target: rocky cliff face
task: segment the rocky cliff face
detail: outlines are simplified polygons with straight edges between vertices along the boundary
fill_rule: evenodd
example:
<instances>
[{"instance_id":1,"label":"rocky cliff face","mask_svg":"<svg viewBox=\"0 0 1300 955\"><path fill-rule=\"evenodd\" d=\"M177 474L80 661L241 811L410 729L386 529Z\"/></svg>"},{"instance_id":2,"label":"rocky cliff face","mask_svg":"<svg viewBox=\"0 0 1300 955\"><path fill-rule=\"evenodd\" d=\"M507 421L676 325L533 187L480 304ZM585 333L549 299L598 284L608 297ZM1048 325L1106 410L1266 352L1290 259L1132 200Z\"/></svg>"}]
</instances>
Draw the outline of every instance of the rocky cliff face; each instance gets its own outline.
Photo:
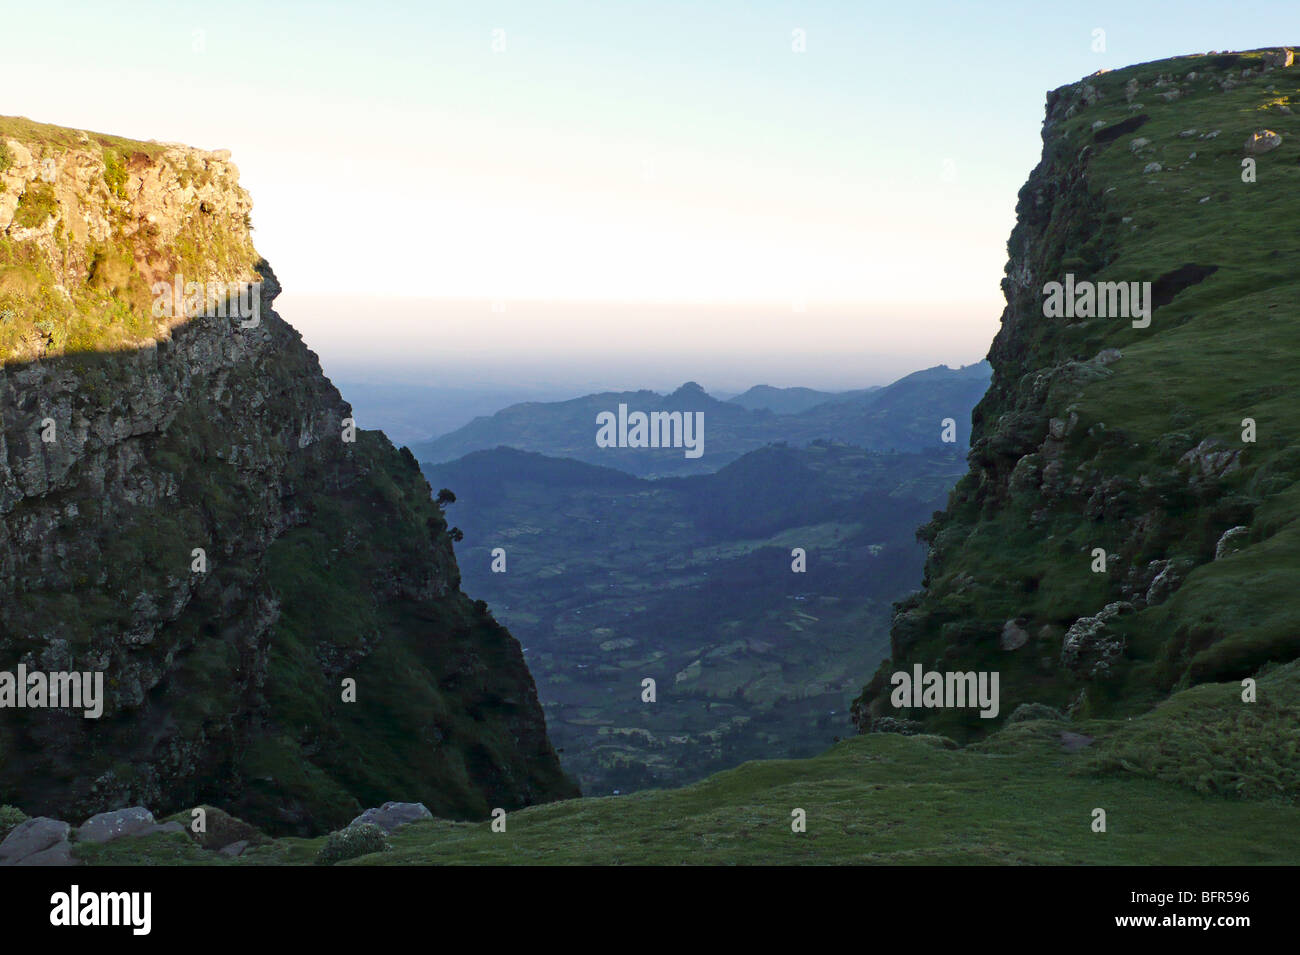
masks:
<instances>
[{"instance_id":1,"label":"rocky cliff face","mask_svg":"<svg viewBox=\"0 0 1300 955\"><path fill-rule=\"evenodd\" d=\"M970 471L953 492L948 508L920 531L929 548L924 590L896 607L891 655L854 705L859 730L895 726L881 718L910 719L955 736L971 736L998 724L967 710L894 707L889 676L899 670L998 671L1004 719L1021 703L1044 703L1079 716L1135 713L1181 685L1249 677L1271 664L1300 656L1295 593L1281 581L1300 556L1300 430L1287 398L1298 393L1295 249L1290 213L1297 207L1300 77L1290 50L1183 57L1096 75L1048 94L1042 160L1021 190L1003 286L1007 305L989 357L994 369L990 390L974 412ZM1149 282L1150 315L1078 310L1048 316L1045 292L1052 283Z\"/></svg>"},{"instance_id":2,"label":"rocky cliff face","mask_svg":"<svg viewBox=\"0 0 1300 955\"><path fill-rule=\"evenodd\" d=\"M0 708L0 802L68 818L139 803L161 812L207 800L279 832L316 832L346 822L362 808L390 799L423 801L438 815L469 817L575 794L559 768L518 642L463 593L445 520L409 452L398 453L382 435L350 429L350 410L297 333L272 311L279 283L250 243L248 199L226 154L138 143L0 118L0 342L5 348L0 390L0 671L92 671L104 673L104 715L87 720L80 710Z\"/></svg>"}]
</instances>

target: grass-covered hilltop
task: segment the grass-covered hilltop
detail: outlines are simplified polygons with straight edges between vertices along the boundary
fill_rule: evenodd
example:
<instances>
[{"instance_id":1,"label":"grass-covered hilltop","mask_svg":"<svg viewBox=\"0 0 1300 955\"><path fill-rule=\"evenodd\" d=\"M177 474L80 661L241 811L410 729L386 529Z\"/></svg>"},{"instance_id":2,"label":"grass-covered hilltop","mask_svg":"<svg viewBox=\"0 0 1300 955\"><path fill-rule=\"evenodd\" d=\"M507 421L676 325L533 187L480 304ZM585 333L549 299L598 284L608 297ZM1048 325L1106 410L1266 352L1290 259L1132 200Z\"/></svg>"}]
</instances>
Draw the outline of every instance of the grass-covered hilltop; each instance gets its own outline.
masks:
<instances>
[{"instance_id":1,"label":"grass-covered hilltop","mask_svg":"<svg viewBox=\"0 0 1300 955\"><path fill-rule=\"evenodd\" d=\"M1300 436L1294 403L1300 392L1300 232L1300 65L1286 49L1180 57L1091 76L1048 94L1042 160L1021 192L1003 287L1008 303L990 353L992 384L973 414L970 469L921 535L929 547L923 590L896 605L889 658L868 681L838 744L812 759L753 761L680 789L569 800L544 737L532 744L548 771L528 806L485 819L482 802L396 826L326 835L342 808L313 832L266 832L267 811L253 829L212 810L217 836L187 831L199 802L232 812L268 806L262 779L325 801L335 788L376 800L398 771L415 705L359 725L317 716L318 673L337 678L348 655L398 623L410 634L439 612L484 636L495 625L460 595L376 611L348 596L362 579L334 555L350 546L373 549L362 567L392 568L393 551L339 531L364 507L386 509L385 542L398 549L405 514L427 524L440 567L454 568L442 523L417 472L379 437L310 464L312 508L289 507L269 551L219 588L189 585L209 609L175 639L188 687L198 688L238 657L239 639L209 621L232 593L278 611L261 638L277 679L245 686L263 762L233 775L265 798L222 801L191 786L150 807L177 824L138 838L69 842L70 857L85 864L802 863L937 864L1293 864L1300 860ZM0 640L5 663L40 646L99 648L124 626L130 593L113 570L22 557L39 527L49 540L64 531L75 488L66 484L27 531L8 523L3 614L26 613L21 637ZM216 549L232 488L211 482L244 453L198 410L158 435L158 486L198 497L186 538L205 532ZM999 713L984 720L977 709L895 707L890 677L913 670L999 674ZM1151 282L1150 318L1045 314L1045 286ZM6 721L0 755L26 752L25 776L0 778L0 802L32 773L72 772L16 738ZM367 752L341 762L326 740L341 725L391 748L382 772ZM419 700L425 684L391 659L376 661L386 700ZM478 705L491 714L509 693L470 690L443 677L435 706ZM231 380L254 389L259 375L286 376L283 352ZM159 549L126 552L165 581ZM63 615L87 621L54 634L34 627ZM76 585L101 596L74 604L57 595ZM185 724L234 730L207 710ZM0 809L0 835L24 816ZM366 495L335 493L348 475ZM473 746L461 746L462 765L474 776ZM20 806L27 816L47 812L36 799ZM392 653L419 654L403 637ZM481 675L491 659L457 671Z\"/></svg>"},{"instance_id":2,"label":"grass-covered hilltop","mask_svg":"<svg viewBox=\"0 0 1300 955\"><path fill-rule=\"evenodd\" d=\"M1300 656L1300 603L1293 585L1300 567L1300 421L1294 409L1300 390L1300 243L1292 215L1300 205L1300 71L1289 50L1176 58L1098 75L1048 94L1043 159L1021 191L1003 286L1008 302L990 357L994 370L990 389L973 414L971 470L959 483L946 510L921 531L930 548L924 590L898 608L892 630L892 653L855 705L861 730L885 716L905 717L961 740L989 728L968 710L894 710L888 678L898 669L1000 670L1003 713L1025 703L1045 704L1079 718L1135 716L1189 685L1246 679ZM1146 319L1046 317L1044 287L1072 275L1074 282L1152 282L1153 313ZM1276 708L1298 702L1274 696L1242 707L1236 717L1243 761L1266 754L1295 765L1295 737ZM1233 791L1236 781L1205 764L1193 776L1213 788ZM1278 775L1276 793L1295 796L1294 780Z\"/></svg>"}]
</instances>

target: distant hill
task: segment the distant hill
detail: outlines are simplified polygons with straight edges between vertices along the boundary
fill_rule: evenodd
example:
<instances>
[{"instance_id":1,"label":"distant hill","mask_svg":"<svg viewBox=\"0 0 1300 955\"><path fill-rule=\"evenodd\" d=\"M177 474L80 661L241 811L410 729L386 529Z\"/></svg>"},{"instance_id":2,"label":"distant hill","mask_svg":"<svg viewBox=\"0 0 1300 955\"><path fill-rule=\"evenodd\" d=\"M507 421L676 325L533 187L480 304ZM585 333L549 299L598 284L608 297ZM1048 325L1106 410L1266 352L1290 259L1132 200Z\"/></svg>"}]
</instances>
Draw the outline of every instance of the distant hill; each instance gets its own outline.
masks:
<instances>
[{"instance_id":1,"label":"distant hill","mask_svg":"<svg viewBox=\"0 0 1300 955\"><path fill-rule=\"evenodd\" d=\"M801 387L778 388L766 385L758 385L728 400L750 410L766 410L781 414L797 414L823 403L841 400L849 400L879 390L881 386L842 392L827 392Z\"/></svg>"},{"instance_id":2,"label":"distant hill","mask_svg":"<svg viewBox=\"0 0 1300 955\"><path fill-rule=\"evenodd\" d=\"M991 371L986 361L954 370L942 365L910 375L884 387L837 395L798 412L780 413L764 408L749 408L735 399L723 402L707 394L697 383L689 382L667 396L652 391L606 392L559 402L532 402L513 405L488 417L481 417L445 436L411 446L418 460L438 465L476 451L505 447L570 458L647 477L710 473L750 451L781 441L801 447L817 440L838 441L871 450L911 452L947 446L940 441L943 419L952 418L957 424L957 445L964 450L969 436L971 410L986 391ZM617 413L621 404L629 411L703 413L704 429L703 456L687 457L681 448L597 447L597 416L603 412ZM788 407L819 393L806 389L769 389ZM770 396L760 387L745 393L751 403Z\"/></svg>"},{"instance_id":3,"label":"distant hill","mask_svg":"<svg viewBox=\"0 0 1300 955\"><path fill-rule=\"evenodd\" d=\"M682 784L749 758L810 755L830 744L860 677L882 659L891 603L920 583L923 553L913 530L942 504L952 483L965 466L964 452L952 444L913 454L876 453L821 441L806 447L769 446L745 455L712 474L647 481L614 469L507 448L475 452L451 463L423 466L434 488L448 487L458 496L447 512L465 535L457 549L465 590L486 599L521 642L547 716L548 728L567 768L590 794ZM642 679L656 679L659 703L651 707L641 701ZM806 550L806 573L791 569L794 547ZM505 572L491 571L495 548L505 550Z\"/></svg>"}]
</instances>

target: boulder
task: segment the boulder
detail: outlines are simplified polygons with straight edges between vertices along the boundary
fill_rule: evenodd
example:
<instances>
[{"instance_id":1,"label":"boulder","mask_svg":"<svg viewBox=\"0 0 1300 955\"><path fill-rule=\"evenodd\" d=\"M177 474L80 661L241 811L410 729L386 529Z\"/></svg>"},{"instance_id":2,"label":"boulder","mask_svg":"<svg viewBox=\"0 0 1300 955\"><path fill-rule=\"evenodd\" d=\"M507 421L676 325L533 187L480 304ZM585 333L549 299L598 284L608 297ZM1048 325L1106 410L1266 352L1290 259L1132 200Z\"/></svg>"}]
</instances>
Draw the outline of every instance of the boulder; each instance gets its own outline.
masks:
<instances>
[{"instance_id":1,"label":"boulder","mask_svg":"<svg viewBox=\"0 0 1300 955\"><path fill-rule=\"evenodd\" d=\"M1249 526L1239 525L1229 529L1222 534L1216 545L1214 559L1218 560L1238 551L1247 543L1249 536Z\"/></svg>"},{"instance_id":2,"label":"boulder","mask_svg":"<svg viewBox=\"0 0 1300 955\"><path fill-rule=\"evenodd\" d=\"M143 807L133 807L98 814L87 820L77 831L77 840L81 842L104 843L127 835L146 834L159 829L151 812Z\"/></svg>"},{"instance_id":3,"label":"boulder","mask_svg":"<svg viewBox=\"0 0 1300 955\"><path fill-rule=\"evenodd\" d=\"M78 861L73 857L70 843L62 840L49 848L25 857L15 863L16 866L68 866L77 865Z\"/></svg>"},{"instance_id":4,"label":"boulder","mask_svg":"<svg viewBox=\"0 0 1300 955\"><path fill-rule=\"evenodd\" d=\"M1166 600L1182 583L1187 573L1195 566L1193 561L1184 557L1156 563L1159 568L1145 595L1146 606L1154 606Z\"/></svg>"},{"instance_id":5,"label":"boulder","mask_svg":"<svg viewBox=\"0 0 1300 955\"><path fill-rule=\"evenodd\" d=\"M1060 663L1062 667L1089 678L1098 678L1108 675L1112 664L1118 660L1126 648L1126 642L1123 636L1109 629L1108 624L1112 618L1134 610L1134 606L1127 602L1115 602L1105 606L1100 612L1093 616L1079 618L1068 630L1063 641Z\"/></svg>"},{"instance_id":6,"label":"boulder","mask_svg":"<svg viewBox=\"0 0 1300 955\"><path fill-rule=\"evenodd\" d=\"M1194 481L1197 478L1213 480L1221 479L1239 469L1240 465L1240 450L1227 448L1222 442L1216 439L1205 439L1183 455L1179 461L1179 465L1185 465L1192 473Z\"/></svg>"},{"instance_id":7,"label":"boulder","mask_svg":"<svg viewBox=\"0 0 1300 955\"><path fill-rule=\"evenodd\" d=\"M379 808L370 808L354 819L349 825L354 826L365 823L377 825L386 832L391 832L401 826L424 819L433 818L432 813L421 803L406 803L389 801Z\"/></svg>"},{"instance_id":8,"label":"boulder","mask_svg":"<svg viewBox=\"0 0 1300 955\"><path fill-rule=\"evenodd\" d=\"M1063 747L1067 752L1075 752L1088 746L1094 742L1095 738L1084 734L1069 732L1062 732L1060 735L1060 740Z\"/></svg>"},{"instance_id":9,"label":"boulder","mask_svg":"<svg viewBox=\"0 0 1300 955\"><path fill-rule=\"evenodd\" d=\"M13 829L0 845L0 866L20 864L22 860L67 842L71 828L68 823L47 817L37 817L27 820Z\"/></svg>"},{"instance_id":10,"label":"boulder","mask_svg":"<svg viewBox=\"0 0 1300 955\"><path fill-rule=\"evenodd\" d=\"M1266 129L1254 131L1246 141L1243 147L1246 153L1256 155L1267 153L1280 146L1282 142L1282 136L1274 131Z\"/></svg>"},{"instance_id":11,"label":"boulder","mask_svg":"<svg viewBox=\"0 0 1300 955\"><path fill-rule=\"evenodd\" d=\"M1000 645L1003 650L1014 651L1025 645L1029 640L1029 633L1024 628L1025 618L1019 618L1006 621L1003 628L1000 639Z\"/></svg>"}]
</instances>

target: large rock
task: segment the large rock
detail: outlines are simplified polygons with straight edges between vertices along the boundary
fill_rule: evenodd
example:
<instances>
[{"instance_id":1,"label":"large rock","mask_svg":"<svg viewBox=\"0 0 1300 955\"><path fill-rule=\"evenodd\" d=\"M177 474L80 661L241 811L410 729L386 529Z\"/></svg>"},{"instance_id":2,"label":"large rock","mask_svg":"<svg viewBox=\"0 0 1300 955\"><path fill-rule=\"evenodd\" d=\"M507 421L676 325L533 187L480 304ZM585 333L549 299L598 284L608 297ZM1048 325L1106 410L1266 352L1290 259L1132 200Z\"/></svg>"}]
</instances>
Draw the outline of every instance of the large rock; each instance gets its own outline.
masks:
<instances>
[{"instance_id":1,"label":"large rock","mask_svg":"<svg viewBox=\"0 0 1300 955\"><path fill-rule=\"evenodd\" d=\"M47 817L36 817L27 820L13 829L0 845L0 865L12 865L21 864L22 860L67 842L71 828L68 823Z\"/></svg>"},{"instance_id":2,"label":"large rock","mask_svg":"<svg viewBox=\"0 0 1300 955\"><path fill-rule=\"evenodd\" d=\"M160 829L150 811L142 807L132 807L98 814L87 820L77 831L77 839L81 842L102 843L126 836L148 834Z\"/></svg>"},{"instance_id":3,"label":"large rock","mask_svg":"<svg viewBox=\"0 0 1300 955\"><path fill-rule=\"evenodd\" d=\"M25 857L14 864L18 866L68 866L77 865L78 861L73 857L71 845L67 840L57 843L49 848Z\"/></svg>"},{"instance_id":4,"label":"large rock","mask_svg":"<svg viewBox=\"0 0 1300 955\"><path fill-rule=\"evenodd\" d=\"M1000 641L1000 648L1007 651L1014 651L1024 646L1029 641L1029 635L1023 628L1025 622L1024 618L1018 618L1014 620L1007 620L1002 630Z\"/></svg>"},{"instance_id":5,"label":"large rock","mask_svg":"<svg viewBox=\"0 0 1300 955\"><path fill-rule=\"evenodd\" d=\"M1281 135L1271 130L1263 129L1252 133L1245 142L1244 149L1247 153L1255 155L1267 153L1280 146L1283 140Z\"/></svg>"},{"instance_id":6,"label":"large rock","mask_svg":"<svg viewBox=\"0 0 1300 955\"><path fill-rule=\"evenodd\" d=\"M1108 625L1111 619L1135 609L1130 602L1113 602L1093 616L1079 618L1068 630L1063 641L1060 665L1085 677L1096 679L1108 675L1112 666L1122 655L1126 646L1125 638L1111 630Z\"/></svg>"},{"instance_id":7,"label":"large rock","mask_svg":"<svg viewBox=\"0 0 1300 955\"><path fill-rule=\"evenodd\" d=\"M1203 440L1195 447L1183 455L1179 463L1185 466L1191 471L1193 480L1218 480L1238 470L1240 466L1240 450L1227 448L1221 440L1211 438Z\"/></svg>"},{"instance_id":8,"label":"large rock","mask_svg":"<svg viewBox=\"0 0 1300 955\"><path fill-rule=\"evenodd\" d=\"M433 818L432 813L421 803L408 803L390 801L377 808L370 808L352 820L351 827L365 822L376 825L386 832L391 832L401 826L424 819Z\"/></svg>"},{"instance_id":9,"label":"large rock","mask_svg":"<svg viewBox=\"0 0 1300 955\"><path fill-rule=\"evenodd\" d=\"M1216 545L1215 554L1215 560L1225 557L1242 548L1249 541L1249 526L1239 525L1229 529L1222 534Z\"/></svg>"}]
</instances>

